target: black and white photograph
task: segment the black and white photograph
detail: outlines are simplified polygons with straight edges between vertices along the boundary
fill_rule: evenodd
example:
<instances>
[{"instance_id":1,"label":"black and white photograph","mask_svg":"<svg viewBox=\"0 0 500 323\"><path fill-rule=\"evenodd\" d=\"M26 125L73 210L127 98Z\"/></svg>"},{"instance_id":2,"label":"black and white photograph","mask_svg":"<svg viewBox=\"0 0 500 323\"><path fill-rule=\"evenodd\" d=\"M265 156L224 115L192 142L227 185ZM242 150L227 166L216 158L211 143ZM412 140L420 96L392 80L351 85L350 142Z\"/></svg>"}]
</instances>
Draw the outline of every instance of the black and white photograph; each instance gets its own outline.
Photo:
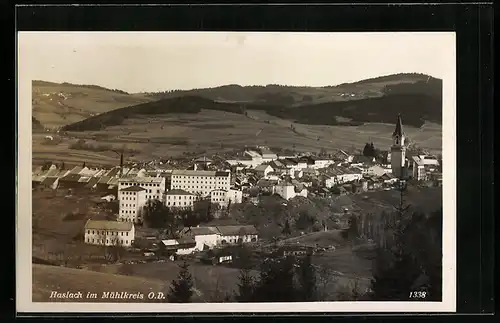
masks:
<instances>
[{"instance_id":1,"label":"black and white photograph","mask_svg":"<svg viewBox=\"0 0 500 323\"><path fill-rule=\"evenodd\" d=\"M444 32L18 32L19 167L18 184L24 194L18 205L17 224L18 289L23 289L23 309L41 310L194 312L231 311L454 311L455 297L455 34Z\"/></svg>"}]
</instances>

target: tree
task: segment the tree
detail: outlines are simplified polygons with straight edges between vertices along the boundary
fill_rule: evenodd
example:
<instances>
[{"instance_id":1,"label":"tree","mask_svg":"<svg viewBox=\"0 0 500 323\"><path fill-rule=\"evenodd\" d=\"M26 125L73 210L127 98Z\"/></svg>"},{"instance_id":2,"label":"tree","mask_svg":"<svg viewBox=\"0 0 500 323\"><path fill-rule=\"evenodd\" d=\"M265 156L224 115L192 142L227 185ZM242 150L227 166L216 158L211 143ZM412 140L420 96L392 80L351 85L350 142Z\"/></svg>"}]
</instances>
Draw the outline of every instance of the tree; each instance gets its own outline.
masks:
<instances>
[{"instance_id":1,"label":"tree","mask_svg":"<svg viewBox=\"0 0 500 323\"><path fill-rule=\"evenodd\" d=\"M298 301L314 301L317 299L316 290L317 289L316 272L314 266L313 268L311 254L307 254L306 256L301 259L299 265L297 269L298 283L299 284L297 293L298 295Z\"/></svg>"},{"instance_id":2,"label":"tree","mask_svg":"<svg viewBox=\"0 0 500 323\"><path fill-rule=\"evenodd\" d=\"M310 215L307 211L304 210L299 212L299 216L295 223L296 228L299 230L303 230L308 229L312 226L313 226L316 221L315 217Z\"/></svg>"},{"instance_id":3,"label":"tree","mask_svg":"<svg viewBox=\"0 0 500 323\"><path fill-rule=\"evenodd\" d=\"M238 294L234 298L239 302L249 302L253 301L254 292L255 288L255 281L249 269L244 268L240 270L239 277L238 290Z\"/></svg>"},{"instance_id":4,"label":"tree","mask_svg":"<svg viewBox=\"0 0 500 323\"><path fill-rule=\"evenodd\" d=\"M297 297L294 282L294 265L295 259L292 257L288 257L277 261L274 260L264 261L261 266L259 281L257 282L253 297L254 301L261 302L293 302Z\"/></svg>"},{"instance_id":5,"label":"tree","mask_svg":"<svg viewBox=\"0 0 500 323\"><path fill-rule=\"evenodd\" d=\"M442 247L441 243L442 235L442 209L438 210L429 214L425 214L418 212L407 214L409 206L405 204L404 198L406 190L406 184L401 178L399 183L400 197L400 203L396 208L396 212L392 213L384 225L384 237L378 247L373 270L374 274L371 286L372 291L371 298L375 300L408 300L409 291L425 291L427 297L419 299L425 301L441 299L442 279Z\"/></svg>"},{"instance_id":6,"label":"tree","mask_svg":"<svg viewBox=\"0 0 500 323\"><path fill-rule=\"evenodd\" d=\"M149 227L154 228L162 228L167 229L168 234L173 234L177 230L178 226L178 220L172 212L161 201L157 200L148 200L145 205L143 209L144 221Z\"/></svg>"},{"instance_id":7,"label":"tree","mask_svg":"<svg viewBox=\"0 0 500 323\"><path fill-rule=\"evenodd\" d=\"M189 271L189 266L187 262L184 262L180 267L181 269L176 280L172 282L167 298L168 302L173 303L189 303L193 294L193 289L192 291L193 286L192 277Z\"/></svg>"},{"instance_id":8,"label":"tree","mask_svg":"<svg viewBox=\"0 0 500 323\"><path fill-rule=\"evenodd\" d=\"M284 225L283 224L282 234L285 234L283 235L287 236L291 234L291 230L290 225L288 219L286 219Z\"/></svg>"}]
</instances>

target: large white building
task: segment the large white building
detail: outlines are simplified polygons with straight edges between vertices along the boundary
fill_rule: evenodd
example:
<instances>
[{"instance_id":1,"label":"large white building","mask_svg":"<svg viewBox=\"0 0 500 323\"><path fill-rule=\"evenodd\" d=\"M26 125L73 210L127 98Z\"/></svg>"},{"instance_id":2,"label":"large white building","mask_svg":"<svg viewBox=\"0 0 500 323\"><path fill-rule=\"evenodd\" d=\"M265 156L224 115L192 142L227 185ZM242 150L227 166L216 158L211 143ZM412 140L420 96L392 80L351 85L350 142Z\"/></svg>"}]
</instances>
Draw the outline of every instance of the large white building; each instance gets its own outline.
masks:
<instances>
[{"instance_id":1,"label":"large white building","mask_svg":"<svg viewBox=\"0 0 500 323\"><path fill-rule=\"evenodd\" d=\"M133 186L138 186L144 188L146 191L146 199L154 199L161 200L163 195L166 190L166 182L165 177L125 177L119 179L118 184L118 191L128 187Z\"/></svg>"},{"instance_id":2,"label":"large white building","mask_svg":"<svg viewBox=\"0 0 500 323\"><path fill-rule=\"evenodd\" d=\"M192 209L194 204L198 197L191 193L181 189L174 189L165 193L164 204L169 208L188 208Z\"/></svg>"},{"instance_id":3,"label":"large white building","mask_svg":"<svg viewBox=\"0 0 500 323\"><path fill-rule=\"evenodd\" d=\"M210 192L215 190L222 189L228 191L230 188L230 172L222 171L209 171L187 170L175 170L172 172L171 183L171 189L181 189L201 197L206 197L210 196Z\"/></svg>"},{"instance_id":4,"label":"large white building","mask_svg":"<svg viewBox=\"0 0 500 323\"><path fill-rule=\"evenodd\" d=\"M88 244L111 246L116 246L131 247L133 244L135 236L135 228L133 222L104 221L89 220L85 223L84 242Z\"/></svg>"},{"instance_id":5,"label":"large white building","mask_svg":"<svg viewBox=\"0 0 500 323\"><path fill-rule=\"evenodd\" d=\"M438 161L435 157L431 156L423 155L417 156L412 156L411 163L412 177L417 180L428 180L428 174L437 171L440 165Z\"/></svg>"},{"instance_id":6,"label":"large white building","mask_svg":"<svg viewBox=\"0 0 500 323\"><path fill-rule=\"evenodd\" d=\"M138 186L129 186L118 191L119 209L118 220L121 221L139 223L137 222L142 222L142 214L143 208L147 201L147 191L145 188Z\"/></svg>"}]
</instances>

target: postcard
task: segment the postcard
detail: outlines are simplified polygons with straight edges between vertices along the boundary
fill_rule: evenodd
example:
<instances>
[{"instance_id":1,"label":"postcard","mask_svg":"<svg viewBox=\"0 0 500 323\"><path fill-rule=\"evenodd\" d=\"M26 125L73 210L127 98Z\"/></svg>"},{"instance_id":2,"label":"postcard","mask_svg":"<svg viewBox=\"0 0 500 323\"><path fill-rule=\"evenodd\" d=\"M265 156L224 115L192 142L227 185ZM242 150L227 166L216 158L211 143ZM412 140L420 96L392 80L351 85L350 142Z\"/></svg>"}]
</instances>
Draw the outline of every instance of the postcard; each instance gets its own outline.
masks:
<instances>
[{"instance_id":1,"label":"postcard","mask_svg":"<svg viewBox=\"0 0 500 323\"><path fill-rule=\"evenodd\" d=\"M455 115L455 33L438 32L344 33L284 32L19 32L17 38L18 95L17 244L17 312L291 312L454 312L456 304Z\"/></svg>"}]
</instances>

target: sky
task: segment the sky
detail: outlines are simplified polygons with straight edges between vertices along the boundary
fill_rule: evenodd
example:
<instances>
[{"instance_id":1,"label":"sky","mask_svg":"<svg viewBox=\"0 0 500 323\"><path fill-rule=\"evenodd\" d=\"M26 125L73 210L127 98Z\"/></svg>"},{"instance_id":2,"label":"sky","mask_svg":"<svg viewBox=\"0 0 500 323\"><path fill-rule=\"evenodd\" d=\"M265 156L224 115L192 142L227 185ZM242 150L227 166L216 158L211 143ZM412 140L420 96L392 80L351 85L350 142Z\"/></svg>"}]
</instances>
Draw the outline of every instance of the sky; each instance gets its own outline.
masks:
<instances>
[{"instance_id":1,"label":"sky","mask_svg":"<svg viewBox=\"0 0 500 323\"><path fill-rule=\"evenodd\" d=\"M278 84L300 86L325 86L357 81L368 78L397 73L416 72L443 79L449 72L450 62L455 56L455 33L296 33L158 32L139 33L115 32L20 32L18 36L18 57L19 75L36 80L82 84L92 84L115 89L120 89L131 93L212 87L230 84L249 85Z\"/></svg>"}]
</instances>

